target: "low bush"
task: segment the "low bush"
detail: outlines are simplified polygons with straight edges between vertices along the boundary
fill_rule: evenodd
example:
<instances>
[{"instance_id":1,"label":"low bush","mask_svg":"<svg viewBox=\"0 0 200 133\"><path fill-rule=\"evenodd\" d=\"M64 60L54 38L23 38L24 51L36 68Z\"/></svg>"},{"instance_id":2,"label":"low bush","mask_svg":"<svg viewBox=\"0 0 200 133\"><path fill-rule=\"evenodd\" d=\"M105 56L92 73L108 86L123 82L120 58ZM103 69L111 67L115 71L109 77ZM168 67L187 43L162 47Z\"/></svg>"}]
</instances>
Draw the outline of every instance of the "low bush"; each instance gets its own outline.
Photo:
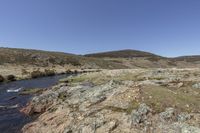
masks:
<instances>
[{"instance_id":1,"label":"low bush","mask_svg":"<svg viewBox=\"0 0 200 133\"><path fill-rule=\"evenodd\" d=\"M78 74L78 71L76 70L75 69L73 73L75 74Z\"/></svg>"},{"instance_id":2,"label":"low bush","mask_svg":"<svg viewBox=\"0 0 200 133\"><path fill-rule=\"evenodd\" d=\"M37 78L45 76L45 73L38 70L31 72L31 78Z\"/></svg>"},{"instance_id":3,"label":"low bush","mask_svg":"<svg viewBox=\"0 0 200 133\"><path fill-rule=\"evenodd\" d=\"M47 76L54 76L56 74L54 70L47 69L46 68L44 72L43 72L39 70L34 70L36 71L31 72L31 78L37 78Z\"/></svg>"},{"instance_id":4,"label":"low bush","mask_svg":"<svg viewBox=\"0 0 200 133\"><path fill-rule=\"evenodd\" d=\"M22 75L26 75L30 73L25 69L20 70L22 71Z\"/></svg>"},{"instance_id":5,"label":"low bush","mask_svg":"<svg viewBox=\"0 0 200 133\"><path fill-rule=\"evenodd\" d=\"M16 81L16 77L13 75L8 75L7 78L8 81Z\"/></svg>"},{"instance_id":6,"label":"low bush","mask_svg":"<svg viewBox=\"0 0 200 133\"><path fill-rule=\"evenodd\" d=\"M68 96L67 93L60 93L58 97L60 99L63 101L65 101L66 100Z\"/></svg>"},{"instance_id":7,"label":"low bush","mask_svg":"<svg viewBox=\"0 0 200 133\"><path fill-rule=\"evenodd\" d=\"M66 72L66 74L72 74L73 72L72 71L68 69Z\"/></svg>"},{"instance_id":8,"label":"low bush","mask_svg":"<svg viewBox=\"0 0 200 133\"><path fill-rule=\"evenodd\" d=\"M54 76L56 74L54 70L45 69L45 75L48 76Z\"/></svg>"},{"instance_id":9,"label":"low bush","mask_svg":"<svg viewBox=\"0 0 200 133\"><path fill-rule=\"evenodd\" d=\"M1 74L0 76L0 82L3 82L5 80L3 76Z\"/></svg>"}]
</instances>

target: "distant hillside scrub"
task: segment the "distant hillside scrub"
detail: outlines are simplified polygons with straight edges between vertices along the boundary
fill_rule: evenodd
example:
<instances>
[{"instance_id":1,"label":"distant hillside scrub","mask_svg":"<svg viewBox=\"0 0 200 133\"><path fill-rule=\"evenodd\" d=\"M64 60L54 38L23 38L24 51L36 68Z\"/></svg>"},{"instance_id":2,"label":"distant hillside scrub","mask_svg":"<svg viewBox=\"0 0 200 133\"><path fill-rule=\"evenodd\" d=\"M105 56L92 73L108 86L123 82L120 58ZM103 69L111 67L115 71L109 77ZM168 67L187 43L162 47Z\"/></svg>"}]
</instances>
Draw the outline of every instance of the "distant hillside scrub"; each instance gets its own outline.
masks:
<instances>
[{"instance_id":1,"label":"distant hillside scrub","mask_svg":"<svg viewBox=\"0 0 200 133\"><path fill-rule=\"evenodd\" d=\"M78 55L59 52L55 52L36 50L26 49L4 48L0 48L0 65L4 65L8 64L13 65L26 66L49 67L54 66L71 67L75 69L81 68L86 69L90 68L95 69L116 69L139 68L160 68L176 67L180 68L185 67L200 67L200 56L186 56L174 58L170 58L164 57L154 54L147 52L135 50L123 50L106 52L98 53L83 55ZM44 72L33 71L31 75L34 77L40 77L47 74ZM30 73L22 70L22 75L29 75ZM53 75L53 72L48 72L47 71L48 75Z\"/></svg>"},{"instance_id":2,"label":"distant hillside scrub","mask_svg":"<svg viewBox=\"0 0 200 133\"><path fill-rule=\"evenodd\" d=\"M154 54L146 52L134 50L121 50L119 51L113 51L107 52L97 53L84 55L87 57L96 57L101 58L105 57L116 58L127 58L142 57L161 57Z\"/></svg>"},{"instance_id":3,"label":"distant hillside scrub","mask_svg":"<svg viewBox=\"0 0 200 133\"><path fill-rule=\"evenodd\" d=\"M62 66L70 64L74 66L78 66L81 65L80 61L81 57L76 55L64 53L58 52L52 52L37 50L20 49L6 48L0 48L0 64L9 63L21 65L22 64L27 64L41 66L43 67L51 65L60 65Z\"/></svg>"}]
</instances>

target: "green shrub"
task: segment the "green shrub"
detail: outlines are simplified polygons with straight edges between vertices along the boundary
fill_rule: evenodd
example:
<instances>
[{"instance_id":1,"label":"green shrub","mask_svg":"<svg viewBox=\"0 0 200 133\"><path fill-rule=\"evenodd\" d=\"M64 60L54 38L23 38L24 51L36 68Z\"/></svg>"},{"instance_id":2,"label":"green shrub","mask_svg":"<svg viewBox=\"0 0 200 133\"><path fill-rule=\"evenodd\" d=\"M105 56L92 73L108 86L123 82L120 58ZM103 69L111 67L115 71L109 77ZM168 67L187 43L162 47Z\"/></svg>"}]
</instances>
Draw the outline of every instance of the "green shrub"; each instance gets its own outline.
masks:
<instances>
[{"instance_id":1,"label":"green shrub","mask_svg":"<svg viewBox=\"0 0 200 133\"><path fill-rule=\"evenodd\" d=\"M8 75L7 78L8 81L16 81L16 77L13 75Z\"/></svg>"},{"instance_id":2,"label":"green shrub","mask_svg":"<svg viewBox=\"0 0 200 133\"><path fill-rule=\"evenodd\" d=\"M1 74L0 76L0 82L3 82L5 80L3 76Z\"/></svg>"}]
</instances>

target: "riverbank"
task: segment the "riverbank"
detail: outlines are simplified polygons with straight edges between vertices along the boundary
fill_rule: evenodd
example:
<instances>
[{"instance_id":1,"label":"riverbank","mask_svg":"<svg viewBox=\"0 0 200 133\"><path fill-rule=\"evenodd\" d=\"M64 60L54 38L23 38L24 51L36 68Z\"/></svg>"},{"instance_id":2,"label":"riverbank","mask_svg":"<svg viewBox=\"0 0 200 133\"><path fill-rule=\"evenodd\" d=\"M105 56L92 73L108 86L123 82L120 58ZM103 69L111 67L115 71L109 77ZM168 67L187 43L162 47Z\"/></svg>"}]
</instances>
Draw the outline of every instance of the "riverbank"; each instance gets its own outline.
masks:
<instances>
[{"instance_id":1,"label":"riverbank","mask_svg":"<svg viewBox=\"0 0 200 133\"><path fill-rule=\"evenodd\" d=\"M61 83L55 86L39 95L34 97L26 107L21 110L25 114L30 115L41 114L35 121L25 125L22 130L25 133L35 133L39 132L44 133L49 132L53 133L80 132L84 133L95 132L99 133L110 132L134 133L155 132L159 133L163 132L174 133L179 132L196 133L200 133L200 107L200 95L200 84L199 86L200 81L199 77L200 69L123 69L119 70L104 70L100 72L87 73L65 79L66 83Z\"/></svg>"},{"instance_id":2,"label":"riverbank","mask_svg":"<svg viewBox=\"0 0 200 133\"><path fill-rule=\"evenodd\" d=\"M43 77L51 76L65 74L76 74L90 72L100 71L96 69L82 69L67 65L68 66L57 66L41 67L25 65L17 65L3 64L5 65L0 65L0 83L7 82L9 82L19 80L23 80L36 78ZM10 77L12 78L9 78Z\"/></svg>"}]
</instances>

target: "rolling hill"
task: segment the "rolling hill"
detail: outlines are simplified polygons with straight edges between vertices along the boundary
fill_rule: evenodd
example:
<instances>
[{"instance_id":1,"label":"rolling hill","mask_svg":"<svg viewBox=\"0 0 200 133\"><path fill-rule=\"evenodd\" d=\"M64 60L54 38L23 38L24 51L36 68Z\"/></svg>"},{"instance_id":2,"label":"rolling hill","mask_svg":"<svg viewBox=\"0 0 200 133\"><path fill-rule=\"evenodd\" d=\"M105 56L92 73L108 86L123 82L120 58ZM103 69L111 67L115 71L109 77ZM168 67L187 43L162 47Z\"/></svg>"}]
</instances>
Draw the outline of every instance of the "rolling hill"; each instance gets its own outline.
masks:
<instances>
[{"instance_id":1,"label":"rolling hill","mask_svg":"<svg viewBox=\"0 0 200 133\"><path fill-rule=\"evenodd\" d=\"M151 57L158 58L162 58L162 57L151 53L137 50L132 50L128 49L126 50L112 51L99 53L87 54L84 56L89 57L103 58L107 57L112 58L128 58L143 57Z\"/></svg>"},{"instance_id":2,"label":"rolling hill","mask_svg":"<svg viewBox=\"0 0 200 133\"><path fill-rule=\"evenodd\" d=\"M151 53L142 51L134 50L126 50L114 51L98 53L83 55L78 55L60 52L54 52L38 50L27 49L5 48L0 48L0 65L8 64L23 65L27 65L43 67L56 65L63 66L70 65L75 67L84 68L100 68L107 69L142 68L158 68L177 67L181 68L186 67L199 67L200 65L200 56L187 56L172 58L168 58L164 57Z\"/></svg>"}]
</instances>

